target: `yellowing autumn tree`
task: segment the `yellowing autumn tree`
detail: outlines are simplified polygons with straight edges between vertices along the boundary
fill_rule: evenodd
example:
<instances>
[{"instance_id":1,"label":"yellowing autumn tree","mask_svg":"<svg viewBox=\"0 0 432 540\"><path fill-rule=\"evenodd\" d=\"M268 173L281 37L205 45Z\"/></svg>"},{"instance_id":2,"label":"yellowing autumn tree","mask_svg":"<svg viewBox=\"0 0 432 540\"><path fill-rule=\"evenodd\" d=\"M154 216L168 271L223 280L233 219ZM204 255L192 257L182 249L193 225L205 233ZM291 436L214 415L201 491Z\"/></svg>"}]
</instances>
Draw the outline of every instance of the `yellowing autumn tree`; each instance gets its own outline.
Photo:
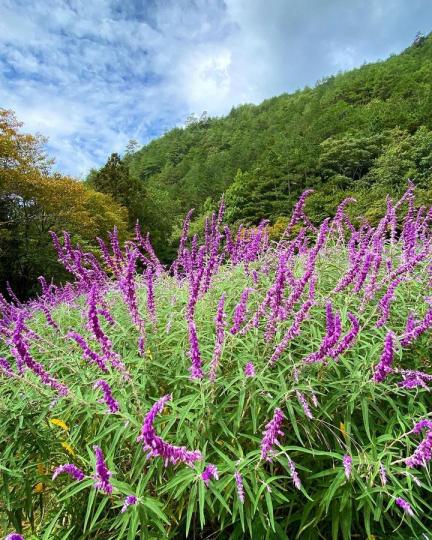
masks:
<instances>
[{"instance_id":1,"label":"yellowing autumn tree","mask_svg":"<svg viewBox=\"0 0 432 540\"><path fill-rule=\"evenodd\" d=\"M106 232L117 225L121 237L126 235L128 215L127 210L114 201L111 196L97 192L75 179L52 173L53 160L48 158L44 150L46 140L41 136L21 133L22 123L18 122L13 112L0 108L0 289L4 289L5 284L8 280L19 296L25 297L35 292L37 277L42 274L60 280L66 277L56 261L56 255L51 245L49 230L60 232L67 229L75 240L91 249L95 236L106 236Z\"/></svg>"}]
</instances>

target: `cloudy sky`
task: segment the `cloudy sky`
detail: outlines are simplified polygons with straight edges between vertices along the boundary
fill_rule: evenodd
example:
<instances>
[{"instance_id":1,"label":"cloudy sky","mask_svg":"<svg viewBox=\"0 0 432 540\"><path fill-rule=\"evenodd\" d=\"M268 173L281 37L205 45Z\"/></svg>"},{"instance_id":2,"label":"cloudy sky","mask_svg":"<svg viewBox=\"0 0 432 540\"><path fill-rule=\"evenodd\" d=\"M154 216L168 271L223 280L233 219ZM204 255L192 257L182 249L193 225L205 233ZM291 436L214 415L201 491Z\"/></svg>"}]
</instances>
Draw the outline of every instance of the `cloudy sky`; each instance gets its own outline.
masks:
<instances>
[{"instance_id":1,"label":"cloudy sky","mask_svg":"<svg viewBox=\"0 0 432 540\"><path fill-rule=\"evenodd\" d=\"M400 52L411 43L417 31L432 32L432 0L93 0L0 0L0 107L14 109L28 131L41 133L49 137L48 151L56 158L58 171L81 177L92 167L101 165L112 151L123 151L129 139L136 138L142 145L174 126L183 124L188 114L206 111L213 116L225 114L235 105L247 102L258 103L268 97L313 84L322 77Z\"/></svg>"}]
</instances>

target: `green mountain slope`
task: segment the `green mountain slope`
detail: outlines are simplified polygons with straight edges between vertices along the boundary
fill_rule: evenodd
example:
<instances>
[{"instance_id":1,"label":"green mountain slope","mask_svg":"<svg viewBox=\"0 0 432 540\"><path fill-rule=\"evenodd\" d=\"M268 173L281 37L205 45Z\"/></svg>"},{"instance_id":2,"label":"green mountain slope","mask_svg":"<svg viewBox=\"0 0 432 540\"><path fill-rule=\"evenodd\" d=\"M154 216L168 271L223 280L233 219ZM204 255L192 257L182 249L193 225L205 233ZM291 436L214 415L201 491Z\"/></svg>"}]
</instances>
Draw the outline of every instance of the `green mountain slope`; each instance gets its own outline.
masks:
<instances>
[{"instance_id":1,"label":"green mountain slope","mask_svg":"<svg viewBox=\"0 0 432 540\"><path fill-rule=\"evenodd\" d=\"M125 157L133 181L139 180L143 189L138 216L150 232L163 256L169 252L168 244L186 210L194 206L197 217L215 206L222 193L226 192L227 213L228 221L254 223L264 216L274 221L290 212L293 203L306 187L313 187L317 192L310 202L312 217L319 218L331 211L343 192L352 193L372 212L367 201L372 187L375 191L374 200L383 201L381 195L389 190L396 195L411 176L419 187L426 189L432 181L432 34L417 40L403 52L388 59L322 80L314 87L268 99L257 106L248 104L233 108L228 116L221 118L203 118L194 121L184 128L176 128L136 152Z\"/></svg>"}]
</instances>

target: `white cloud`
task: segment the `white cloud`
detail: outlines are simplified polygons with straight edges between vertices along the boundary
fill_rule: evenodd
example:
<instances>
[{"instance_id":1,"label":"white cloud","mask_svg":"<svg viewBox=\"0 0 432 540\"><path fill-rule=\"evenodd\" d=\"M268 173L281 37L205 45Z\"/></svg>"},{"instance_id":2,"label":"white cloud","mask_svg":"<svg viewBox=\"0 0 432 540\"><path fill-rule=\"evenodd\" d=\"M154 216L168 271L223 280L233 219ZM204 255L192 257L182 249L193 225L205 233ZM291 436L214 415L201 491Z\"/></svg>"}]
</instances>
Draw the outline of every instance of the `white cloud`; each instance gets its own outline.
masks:
<instances>
[{"instance_id":1,"label":"white cloud","mask_svg":"<svg viewBox=\"0 0 432 540\"><path fill-rule=\"evenodd\" d=\"M417 30L429 31L432 25L432 6L428 0L360 0L323 2L319 0L140 0L123 2L119 0L47 0L38 3L27 0L0 0L0 106L14 109L29 131L39 131L50 138L50 151L56 157L60 171L75 175L83 175L93 166L100 166L112 151L121 151L132 136L143 143L169 128L182 123L189 113L207 111L211 114L225 114L234 105L246 102L258 102L265 98L310 84L326 75L397 52L409 44Z\"/></svg>"}]
</instances>

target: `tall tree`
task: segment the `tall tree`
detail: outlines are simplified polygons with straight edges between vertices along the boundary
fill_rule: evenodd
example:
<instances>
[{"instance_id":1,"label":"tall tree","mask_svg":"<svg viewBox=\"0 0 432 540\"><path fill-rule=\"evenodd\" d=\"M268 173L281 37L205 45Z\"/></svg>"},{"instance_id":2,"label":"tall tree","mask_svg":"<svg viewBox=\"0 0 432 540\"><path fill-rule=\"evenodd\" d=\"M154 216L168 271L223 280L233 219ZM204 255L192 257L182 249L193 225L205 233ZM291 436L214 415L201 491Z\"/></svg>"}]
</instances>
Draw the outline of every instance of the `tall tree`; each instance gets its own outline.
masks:
<instances>
[{"instance_id":1,"label":"tall tree","mask_svg":"<svg viewBox=\"0 0 432 540\"><path fill-rule=\"evenodd\" d=\"M129 215L129 223L132 227L136 220L142 217L141 214L143 190L143 185L139 181L129 174L129 167L118 153L112 153L103 167L99 170L93 170L88 178L88 183L96 190L103 193L111 195L115 201L128 209Z\"/></svg>"}]
</instances>

